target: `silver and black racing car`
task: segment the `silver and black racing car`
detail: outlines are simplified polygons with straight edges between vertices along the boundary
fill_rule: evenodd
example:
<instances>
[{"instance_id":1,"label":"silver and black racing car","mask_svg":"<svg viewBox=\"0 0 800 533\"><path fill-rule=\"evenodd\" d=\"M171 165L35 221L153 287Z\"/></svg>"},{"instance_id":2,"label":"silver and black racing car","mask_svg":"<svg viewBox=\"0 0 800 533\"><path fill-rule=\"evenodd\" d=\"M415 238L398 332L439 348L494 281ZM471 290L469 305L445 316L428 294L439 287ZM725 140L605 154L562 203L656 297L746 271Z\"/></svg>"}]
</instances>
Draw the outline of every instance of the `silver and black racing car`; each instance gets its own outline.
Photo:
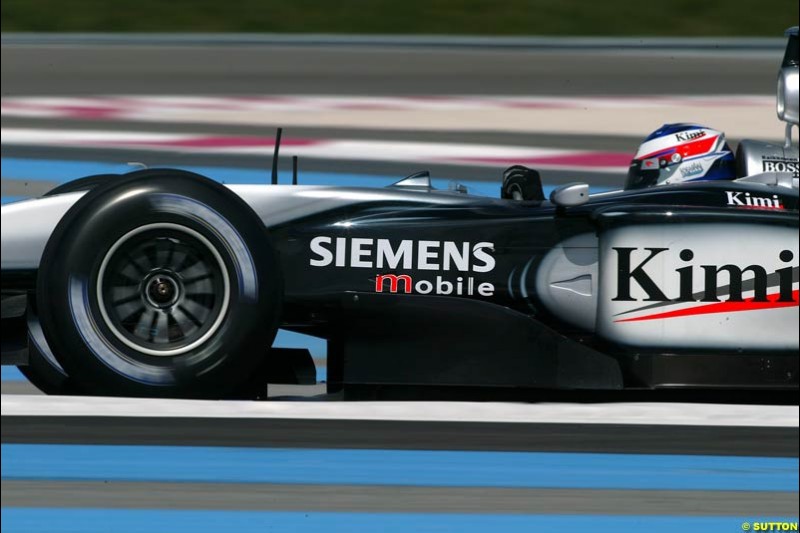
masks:
<instances>
[{"instance_id":1,"label":"silver and black racing car","mask_svg":"<svg viewBox=\"0 0 800 533\"><path fill-rule=\"evenodd\" d=\"M798 123L798 36L794 27L779 78L778 115L787 125L785 145L744 140L736 153L738 179L684 182L594 194L582 182L561 186L546 199L537 171L517 166L505 171L500 199L469 195L462 187L434 190L427 173L416 174L383 189L289 185L224 185L179 169L146 169L115 177L91 177L64 184L43 197L2 206L2 363L17 365L32 382L48 393L219 398L263 396L267 382L304 382L314 366L306 351L270 348L279 328L327 339L329 391L361 387L450 387L607 389L685 387L798 389L798 149L791 136ZM696 142L699 135L680 132L675 141Z\"/></svg>"}]
</instances>

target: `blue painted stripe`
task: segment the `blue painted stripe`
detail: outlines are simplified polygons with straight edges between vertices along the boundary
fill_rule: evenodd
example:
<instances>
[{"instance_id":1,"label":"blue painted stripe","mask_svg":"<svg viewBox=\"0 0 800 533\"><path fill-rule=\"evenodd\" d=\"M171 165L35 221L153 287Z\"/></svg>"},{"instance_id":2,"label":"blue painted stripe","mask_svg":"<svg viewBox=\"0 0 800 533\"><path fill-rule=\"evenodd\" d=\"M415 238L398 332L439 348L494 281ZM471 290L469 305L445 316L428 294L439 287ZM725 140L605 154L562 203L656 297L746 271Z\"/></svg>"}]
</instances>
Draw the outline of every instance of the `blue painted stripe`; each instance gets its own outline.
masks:
<instances>
[{"instance_id":1,"label":"blue painted stripe","mask_svg":"<svg viewBox=\"0 0 800 533\"><path fill-rule=\"evenodd\" d=\"M45 181L64 182L84 176L93 174L120 173L130 172L136 168L126 164L72 160L36 159L3 157L2 162L2 178L11 178L35 181Z\"/></svg>"},{"instance_id":2,"label":"blue painted stripe","mask_svg":"<svg viewBox=\"0 0 800 533\"><path fill-rule=\"evenodd\" d=\"M25 381L26 379L22 374L16 367L10 366L2 366L2 374L1 378L3 382L14 382Z\"/></svg>"},{"instance_id":3,"label":"blue painted stripe","mask_svg":"<svg viewBox=\"0 0 800 533\"><path fill-rule=\"evenodd\" d=\"M10 533L104 533L152 533L156 531L168 531L172 533L216 533L228 531L239 533L287 533L323 531L327 533L388 533L433 532L484 533L491 531L507 533L616 533L634 531L646 531L651 533L702 532L718 531L723 532L742 532L742 522L797 522L797 517L742 518L734 517L620 516L598 515L530 515L358 513L225 511L70 509L36 508L4 508L2 513L3 531Z\"/></svg>"},{"instance_id":4,"label":"blue painted stripe","mask_svg":"<svg viewBox=\"0 0 800 533\"><path fill-rule=\"evenodd\" d=\"M798 459L784 458L510 452L290 449L131 446L2 444L2 479L118 480L139 481L302 483L319 484L384 484L388 485L565 488L798 491Z\"/></svg>"},{"instance_id":5,"label":"blue painted stripe","mask_svg":"<svg viewBox=\"0 0 800 533\"><path fill-rule=\"evenodd\" d=\"M2 205L3 205L26 199L26 197L22 196L3 196L2 199Z\"/></svg>"},{"instance_id":6,"label":"blue painted stripe","mask_svg":"<svg viewBox=\"0 0 800 533\"><path fill-rule=\"evenodd\" d=\"M319 338L288 331L280 330L277 335L273 344L277 347L290 348L308 348L313 358L318 359L325 358L327 351L327 341Z\"/></svg>"}]
</instances>

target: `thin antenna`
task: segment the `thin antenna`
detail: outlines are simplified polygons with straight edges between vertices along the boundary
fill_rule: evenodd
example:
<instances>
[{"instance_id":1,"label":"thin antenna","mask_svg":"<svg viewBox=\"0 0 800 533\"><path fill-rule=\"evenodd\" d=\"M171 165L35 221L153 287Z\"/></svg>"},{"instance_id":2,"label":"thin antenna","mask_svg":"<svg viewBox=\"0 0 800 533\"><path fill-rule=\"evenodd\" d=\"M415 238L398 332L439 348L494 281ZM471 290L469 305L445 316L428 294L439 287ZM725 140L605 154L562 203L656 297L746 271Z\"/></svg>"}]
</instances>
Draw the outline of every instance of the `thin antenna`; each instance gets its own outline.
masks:
<instances>
[{"instance_id":1,"label":"thin antenna","mask_svg":"<svg viewBox=\"0 0 800 533\"><path fill-rule=\"evenodd\" d=\"M293 174L292 185L297 185L298 183L298 155L297 157L296 155L292 157L292 164Z\"/></svg>"},{"instance_id":2,"label":"thin antenna","mask_svg":"<svg viewBox=\"0 0 800 533\"><path fill-rule=\"evenodd\" d=\"M271 181L272 185L278 185L278 162L279 152L282 134L282 128L278 128L277 131L272 164L272 168Z\"/></svg>"}]
</instances>

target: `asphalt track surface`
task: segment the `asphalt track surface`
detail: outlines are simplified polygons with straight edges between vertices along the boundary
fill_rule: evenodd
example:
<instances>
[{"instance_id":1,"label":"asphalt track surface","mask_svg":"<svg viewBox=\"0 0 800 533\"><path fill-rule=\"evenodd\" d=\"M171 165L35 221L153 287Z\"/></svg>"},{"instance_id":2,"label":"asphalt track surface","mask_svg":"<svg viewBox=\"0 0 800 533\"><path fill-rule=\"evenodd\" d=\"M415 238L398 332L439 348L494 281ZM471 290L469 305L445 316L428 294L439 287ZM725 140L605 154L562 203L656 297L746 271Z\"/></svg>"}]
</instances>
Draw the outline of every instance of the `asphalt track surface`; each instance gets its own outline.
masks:
<instances>
[{"instance_id":1,"label":"asphalt track surface","mask_svg":"<svg viewBox=\"0 0 800 533\"><path fill-rule=\"evenodd\" d=\"M695 55L677 52L537 51L418 49L383 47L233 46L218 47L194 46L45 46L3 45L1 54L2 96L44 94L381 94L507 94L512 95L685 94L773 94L778 59L768 54L731 53Z\"/></svg>"},{"instance_id":2,"label":"asphalt track surface","mask_svg":"<svg viewBox=\"0 0 800 533\"><path fill-rule=\"evenodd\" d=\"M125 94L503 94L510 95L773 94L776 60L768 56L731 53L696 55L682 53L562 51L410 49L349 47L235 46L4 46L0 55L3 96ZM201 446L245 448L452 450L483 452L545 452L743 456L798 458L798 428L616 425L388 422L351 420L216 420L201 417L153 419L82 417L2 416L1 441L7 444ZM708 490L563 489L302 484L244 484L6 479L2 483L2 507L7 508L74 508L321 511L403 513L453 513L699 516L798 516L797 491ZM234 156L30 147L3 147L3 157L104 161L147 161L151 164L269 168L269 156ZM570 135L540 137L499 132L443 132L346 130L350 138L423 139L442 141L549 145L555 147L583 146L611 150L631 149L632 138ZM302 169L401 175L417 169L401 163L309 160L301 162ZM3 175L3 197L41 194L56 182L8 180ZM431 167L438 176L467 180L487 180L487 168L439 165ZM159 131L206 131L236 134L265 133L247 126L188 126L159 124ZM307 389L275 389L284 400L327 401L318 386ZM67 121L3 117L2 126L65 128ZM292 132L303 137L334 137L344 132L330 128L304 128ZM3 394L31 394L29 384L3 383ZM111 121L103 126L130 131L154 126ZM619 184L620 176L590 175L585 178L606 185ZM550 172L547 178L552 184L575 180L569 172ZM94 124L68 121L69 128L92 128Z\"/></svg>"},{"instance_id":3,"label":"asphalt track surface","mask_svg":"<svg viewBox=\"0 0 800 533\"><path fill-rule=\"evenodd\" d=\"M797 428L771 427L758 428L729 426L717 427L658 425L536 423L420 422L411 421L271 419L263 424L246 418L221 419L197 417L186 418L143 419L115 417L54 416L50 417L4 416L2 434L3 443L78 444L177 446L271 447L296 448L497 451L595 453L668 454L736 456L796 457L798 445Z\"/></svg>"},{"instance_id":4,"label":"asphalt track surface","mask_svg":"<svg viewBox=\"0 0 800 533\"><path fill-rule=\"evenodd\" d=\"M732 493L726 491L708 492L699 500L694 491L649 491L645 493L611 490L508 489L350 486L327 487L310 484L252 484L223 489L215 483L155 483L125 482L115 483L110 491L108 482L53 482L46 484L22 481L2 481L3 506L23 507L32 500L44 498L54 506L62 508L81 508L89 501L100 507L135 509L255 510L331 511L405 513L479 513L488 509L497 514L603 514L626 509L640 515L665 515L680 509L682 514L692 516L743 515L783 515L793 508L797 509L795 496L790 493L778 495L747 491Z\"/></svg>"}]
</instances>

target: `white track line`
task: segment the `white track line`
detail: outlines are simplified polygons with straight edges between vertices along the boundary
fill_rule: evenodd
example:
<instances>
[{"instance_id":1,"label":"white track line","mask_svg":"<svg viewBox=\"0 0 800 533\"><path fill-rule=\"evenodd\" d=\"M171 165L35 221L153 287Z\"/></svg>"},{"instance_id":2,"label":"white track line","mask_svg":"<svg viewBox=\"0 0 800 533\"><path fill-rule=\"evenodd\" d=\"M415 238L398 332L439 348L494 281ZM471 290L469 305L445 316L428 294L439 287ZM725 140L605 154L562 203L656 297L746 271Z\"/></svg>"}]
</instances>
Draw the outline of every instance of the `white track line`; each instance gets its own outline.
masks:
<instances>
[{"instance_id":1,"label":"white track line","mask_svg":"<svg viewBox=\"0 0 800 533\"><path fill-rule=\"evenodd\" d=\"M388 421L507 423L604 424L761 427L798 427L799 419L797 406L780 406L659 403L563 404L436 402L253 402L108 398L60 397L13 395L1 395L0 402L2 416L57 416L154 418L267 419L381 420Z\"/></svg>"}]
</instances>

